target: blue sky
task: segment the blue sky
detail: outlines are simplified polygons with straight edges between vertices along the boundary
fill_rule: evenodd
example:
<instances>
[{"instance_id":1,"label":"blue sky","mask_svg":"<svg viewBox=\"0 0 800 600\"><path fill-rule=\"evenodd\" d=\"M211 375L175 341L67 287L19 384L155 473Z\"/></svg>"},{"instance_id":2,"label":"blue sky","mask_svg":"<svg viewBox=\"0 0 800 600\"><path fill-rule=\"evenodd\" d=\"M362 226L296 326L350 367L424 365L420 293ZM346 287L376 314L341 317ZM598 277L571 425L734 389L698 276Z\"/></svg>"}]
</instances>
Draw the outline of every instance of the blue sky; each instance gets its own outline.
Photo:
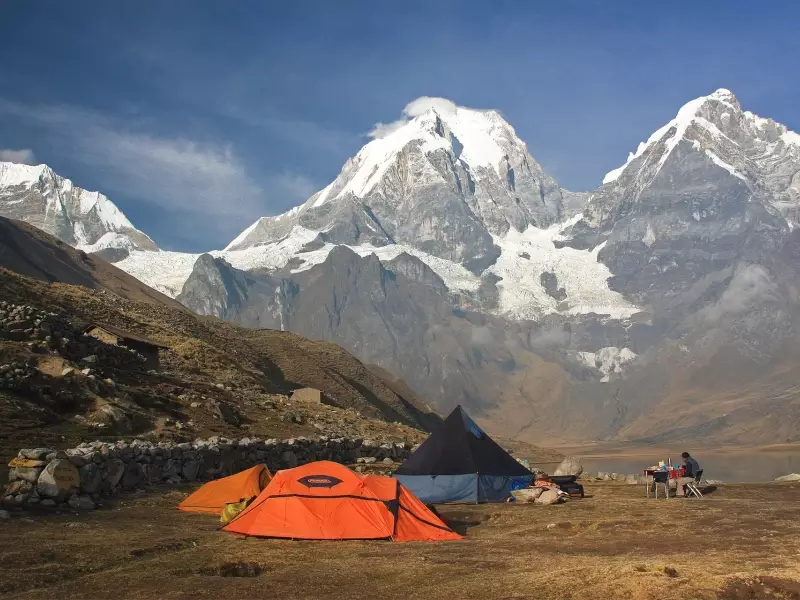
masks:
<instances>
[{"instance_id":1,"label":"blue sky","mask_svg":"<svg viewBox=\"0 0 800 600\"><path fill-rule=\"evenodd\" d=\"M0 8L0 157L44 162L82 187L103 191L163 248L197 251L221 247L259 216L277 214L299 203L336 176L345 160L364 144L374 123L396 120L407 103L420 96L444 96L463 106L500 109L545 168L570 190L591 190L654 130L669 120L686 101L724 86L732 90L745 108L800 130L800 80L798 76L800 4L789 0L763 3L720 0L659 2L617 1L484 2L439 0L395 2L356 1L226 2L140 0L135 2L5 0Z\"/></svg>"}]
</instances>

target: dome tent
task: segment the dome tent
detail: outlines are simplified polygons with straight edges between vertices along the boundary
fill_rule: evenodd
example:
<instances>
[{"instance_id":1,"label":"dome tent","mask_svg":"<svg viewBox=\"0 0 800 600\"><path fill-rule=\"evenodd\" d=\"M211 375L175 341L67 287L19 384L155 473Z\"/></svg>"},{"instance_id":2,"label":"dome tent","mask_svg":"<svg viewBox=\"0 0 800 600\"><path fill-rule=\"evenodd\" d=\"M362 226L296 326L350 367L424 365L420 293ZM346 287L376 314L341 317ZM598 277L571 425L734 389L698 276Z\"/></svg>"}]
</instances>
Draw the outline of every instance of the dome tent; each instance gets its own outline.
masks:
<instances>
[{"instance_id":1,"label":"dome tent","mask_svg":"<svg viewBox=\"0 0 800 600\"><path fill-rule=\"evenodd\" d=\"M356 539L390 539L396 541L426 540L431 541L462 539L397 481L392 478L374 475L363 476L342 465L328 461L317 461L296 468L279 471L256 499L224 527L224 531L252 536L298 539L331 540Z\"/></svg>"},{"instance_id":2,"label":"dome tent","mask_svg":"<svg viewBox=\"0 0 800 600\"><path fill-rule=\"evenodd\" d=\"M479 427L459 404L444 421L394 473L394 477L425 503L472 502L502 502L510 495L510 491L521 484L530 482L534 474L512 457Z\"/></svg>"}]
</instances>

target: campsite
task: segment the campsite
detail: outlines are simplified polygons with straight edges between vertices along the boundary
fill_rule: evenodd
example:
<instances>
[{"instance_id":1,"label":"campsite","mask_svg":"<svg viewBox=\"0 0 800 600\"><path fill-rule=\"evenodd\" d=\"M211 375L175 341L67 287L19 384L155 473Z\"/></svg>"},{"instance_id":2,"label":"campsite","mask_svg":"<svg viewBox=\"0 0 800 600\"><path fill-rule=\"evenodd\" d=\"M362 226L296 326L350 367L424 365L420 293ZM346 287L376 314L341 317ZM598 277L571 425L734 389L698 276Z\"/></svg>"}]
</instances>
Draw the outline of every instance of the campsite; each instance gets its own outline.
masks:
<instances>
[{"instance_id":1,"label":"campsite","mask_svg":"<svg viewBox=\"0 0 800 600\"><path fill-rule=\"evenodd\" d=\"M193 598L218 597L220 589L239 597L324 598L652 598L675 593L695 599L800 598L800 531L794 502L800 483L701 485L704 493L691 498L673 498L666 464L650 473L663 483L644 486L581 475L576 459L567 457L556 471L574 469L578 475L556 477L514 458L475 423L459 405L398 467L379 463L348 465L317 459L295 467L271 470L262 463L227 475L232 462L223 460L212 480L176 485L146 485L102 501L99 510L76 510L78 503L58 504L57 511L31 506L4 523L2 594L11 598L53 598L113 597L118 589L127 597ZM85 461L81 455L51 461L66 473L65 463ZM32 465L36 460L17 458L13 465ZM668 498L650 495L660 487L668 492ZM15 477L33 467L11 467ZM148 456L146 447L139 447L139 458Z\"/></svg>"},{"instance_id":2,"label":"campsite","mask_svg":"<svg viewBox=\"0 0 800 600\"><path fill-rule=\"evenodd\" d=\"M452 542L298 541L237 537L219 530L220 523L215 516L180 512L175 508L197 485L123 498L106 509L79 514L55 515L41 511L3 524L3 576L0 580L0 596L19 599L136 598L192 599L217 597L303 599L441 598L512 599L539 598L590 599L683 597L705 599L798 598L800 573L800 529L796 517L797 484L725 485L703 501L646 500L640 486L600 482L587 484L587 498L552 506L501 504L441 505L436 509L466 539ZM753 574L767 574L758 582Z\"/></svg>"}]
</instances>

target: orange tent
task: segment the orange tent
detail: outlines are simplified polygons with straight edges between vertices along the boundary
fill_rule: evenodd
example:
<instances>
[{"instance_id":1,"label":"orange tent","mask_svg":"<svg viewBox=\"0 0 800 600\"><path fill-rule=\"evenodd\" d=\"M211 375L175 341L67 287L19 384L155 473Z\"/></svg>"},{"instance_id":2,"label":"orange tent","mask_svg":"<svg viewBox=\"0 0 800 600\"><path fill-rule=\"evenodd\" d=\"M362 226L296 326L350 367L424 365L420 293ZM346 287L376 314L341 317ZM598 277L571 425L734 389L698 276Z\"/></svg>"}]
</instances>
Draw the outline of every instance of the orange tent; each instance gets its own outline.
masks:
<instances>
[{"instance_id":1,"label":"orange tent","mask_svg":"<svg viewBox=\"0 0 800 600\"><path fill-rule=\"evenodd\" d=\"M268 484L272 477L266 466L262 464L233 475L206 483L177 506L181 511L215 514L219 515L226 504L258 496Z\"/></svg>"},{"instance_id":2,"label":"orange tent","mask_svg":"<svg viewBox=\"0 0 800 600\"><path fill-rule=\"evenodd\" d=\"M392 539L396 541L427 540L433 541L454 540L462 537L449 528L420 501L395 479L374 475L362 476L339 464L327 461L318 461L297 468L279 471L270 483L252 503L222 529L226 531L252 536L300 539Z\"/></svg>"}]
</instances>

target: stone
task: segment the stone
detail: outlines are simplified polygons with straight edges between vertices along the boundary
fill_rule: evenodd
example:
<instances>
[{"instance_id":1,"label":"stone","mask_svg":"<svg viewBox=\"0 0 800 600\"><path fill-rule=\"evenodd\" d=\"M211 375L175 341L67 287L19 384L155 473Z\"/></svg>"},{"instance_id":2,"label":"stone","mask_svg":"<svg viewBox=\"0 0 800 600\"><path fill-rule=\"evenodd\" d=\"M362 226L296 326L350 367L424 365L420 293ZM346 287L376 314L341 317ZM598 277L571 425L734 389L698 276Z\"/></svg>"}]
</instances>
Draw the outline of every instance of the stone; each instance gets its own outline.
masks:
<instances>
[{"instance_id":1,"label":"stone","mask_svg":"<svg viewBox=\"0 0 800 600\"><path fill-rule=\"evenodd\" d=\"M163 473L162 469L160 466L153 464L148 464L143 466L144 478L147 482L154 483L161 481Z\"/></svg>"},{"instance_id":2,"label":"stone","mask_svg":"<svg viewBox=\"0 0 800 600\"><path fill-rule=\"evenodd\" d=\"M80 477L80 490L87 494L93 494L98 492L101 486L102 480L100 469L96 463L89 463L79 469Z\"/></svg>"},{"instance_id":3,"label":"stone","mask_svg":"<svg viewBox=\"0 0 800 600\"><path fill-rule=\"evenodd\" d=\"M121 486L124 488L132 488L139 484L143 476L142 466L136 462L131 462L126 466L124 474L121 481Z\"/></svg>"},{"instance_id":4,"label":"stone","mask_svg":"<svg viewBox=\"0 0 800 600\"><path fill-rule=\"evenodd\" d=\"M43 470L42 468L30 467L17 467L10 470L9 480L21 480L33 483L37 482Z\"/></svg>"},{"instance_id":5,"label":"stone","mask_svg":"<svg viewBox=\"0 0 800 600\"><path fill-rule=\"evenodd\" d=\"M394 462L392 458L387 458L384 458L382 462L385 464L394 464Z\"/></svg>"},{"instance_id":6,"label":"stone","mask_svg":"<svg viewBox=\"0 0 800 600\"><path fill-rule=\"evenodd\" d=\"M536 501L536 499L540 497L544 491L543 488L532 488L513 490L511 492L512 497L514 497L515 501L523 503L532 503Z\"/></svg>"},{"instance_id":7,"label":"stone","mask_svg":"<svg viewBox=\"0 0 800 600\"><path fill-rule=\"evenodd\" d=\"M572 456L567 456L563 460L556 469L554 473L555 476L564 476L571 475L576 476L581 475L583 471L583 467L576 457Z\"/></svg>"},{"instance_id":8,"label":"stone","mask_svg":"<svg viewBox=\"0 0 800 600\"><path fill-rule=\"evenodd\" d=\"M125 463L119 459L112 459L106 462L106 466L107 480L111 487L117 486L121 480L125 472Z\"/></svg>"},{"instance_id":9,"label":"stone","mask_svg":"<svg viewBox=\"0 0 800 600\"><path fill-rule=\"evenodd\" d=\"M796 473L786 475L782 476L775 479L776 482L793 482L800 481L800 474Z\"/></svg>"},{"instance_id":10,"label":"stone","mask_svg":"<svg viewBox=\"0 0 800 600\"><path fill-rule=\"evenodd\" d=\"M625 482L630 485L635 485L639 483L639 479L636 475L632 474L626 476Z\"/></svg>"},{"instance_id":11,"label":"stone","mask_svg":"<svg viewBox=\"0 0 800 600\"><path fill-rule=\"evenodd\" d=\"M68 505L72 508L78 510L92 510L95 508L95 504L91 497L87 495L74 495L68 500Z\"/></svg>"},{"instance_id":12,"label":"stone","mask_svg":"<svg viewBox=\"0 0 800 600\"><path fill-rule=\"evenodd\" d=\"M25 484L30 485L30 483L26 481L21 480L17 480L10 483L6 488L4 494L7 496L12 496L25 491Z\"/></svg>"},{"instance_id":13,"label":"stone","mask_svg":"<svg viewBox=\"0 0 800 600\"><path fill-rule=\"evenodd\" d=\"M65 367L62 371L61 375L63 376L67 376L71 374L75 371L75 369L71 367Z\"/></svg>"},{"instance_id":14,"label":"stone","mask_svg":"<svg viewBox=\"0 0 800 600\"><path fill-rule=\"evenodd\" d=\"M24 449L19 451L19 457L24 458L35 460L44 460L48 454L55 451L49 448L36 448L34 449Z\"/></svg>"},{"instance_id":15,"label":"stone","mask_svg":"<svg viewBox=\"0 0 800 600\"><path fill-rule=\"evenodd\" d=\"M370 464L374 463L378 460L374 457L361 457L357 459L357 463Z\"/></svg>"},{"instance_id":16,"label":"stone","mask_svg":"<svg viewBox=\"0 0 800 600\"><path fill-rule=\"evenodd\" d=\"M11 516L9 512L5 510L0 510L0 520L7 520L11 518Z\"/></svg>"},{"instance_id":17,"label":"stone","mask_svg":"<svg viewBox=\"0 0 800 600\"><path fill-rule=\"evenodd\" d=\"M181 473L185 479L192 482L197 480L198 475L201 464L201 461L195 460L186 463L182 466Z\"/></svg>"},{"instance_id":18,"label":"stone","mask_svg":"<svg viewBox=\"0 0 800 600\"><path fill-rule=\"evenodd\" d=\"M296 454L293 452L288 450L281 453L281 461L286 464L288 468L295 468L298 464L298 460Z\"/></svg>"},{"instance_id":19,"label":"stone","mask_svg":"<svg viewBox=\"0 0 800 600\"><path fill-rule=\"evenodd\" d=\"M69 495L80 487L80 476L76 467L67 459L57 459L50 462L41 473L37 482L37 491L40 496L62 500L66 499Z\"/></svg>"},{"instance_id":20,"label":"stone","mask_svg":"<svg viewBox=\"0 0 800 600\"><path fill-rule=\"evenodd\" d=\"M547 505L552 505L558 503L560 498L558 493L554 490L544 490L542 493L535 501L536 504Z\"/></svg>"},{"instance_id":21,"label":"stone","mask_svg":"<svg viewBox=\"0 0 800 600\"><path fill-rule=\"evenodd\" d=\"M40 503L41 506L46 507L53 508L57 506L57 504L55 500L48 498L47 499L43 499Z\"/></svg>"},{"instance_id":22,"label":"stone","mask_svg":"<svg viewBox=\"0 0 800 600\"><path fill-rule=\"evenodd\" d=\"M78 468L80 468L86 465L88 461L83 455L73 454L69 456L69 460Z\"/></svg>"},{"instance_id":23,"label":"stone","mask_svg":"<svg viewBox=\"0 0 800 600\"><path fill-rule=\"evenodd\" d=\"M239 426L240 422L240 418L237 412L229 405L223 402L212 402L211 407L212 413L214 416L227 423L234 426Z\"/></svg>"}]
</instances>

